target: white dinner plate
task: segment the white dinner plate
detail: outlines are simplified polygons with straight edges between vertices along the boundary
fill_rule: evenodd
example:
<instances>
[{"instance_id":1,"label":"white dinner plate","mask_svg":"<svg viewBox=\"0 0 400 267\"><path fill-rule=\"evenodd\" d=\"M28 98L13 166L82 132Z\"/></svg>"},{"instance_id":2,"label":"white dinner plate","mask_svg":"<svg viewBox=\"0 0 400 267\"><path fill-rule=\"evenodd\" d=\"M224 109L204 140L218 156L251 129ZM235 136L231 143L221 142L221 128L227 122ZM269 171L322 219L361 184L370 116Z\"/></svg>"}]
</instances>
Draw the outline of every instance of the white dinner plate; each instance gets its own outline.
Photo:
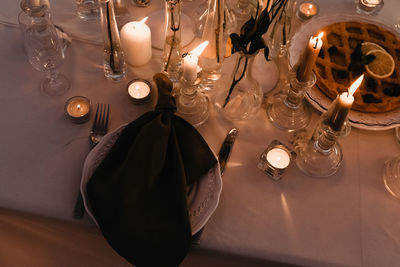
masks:
<instances>
[{"instance_id":1,"label":"white dinner plate","mask_svg":"<svg viewBox=\"0 0 400 267\"><path fill-rule=\"evenodd\" d=\"M219 164L217 163L214 167L209 170L207 174L202 177L199 182L190 189L188 187L188 201L190 221L193 235L199 231L206 223L217 207L222 189L222 182ZM83 198L86 211L96 224L98 223L93 215L87 196L86 187L88 182L95 170L103 160L110 150L127 124L125 124L104 136L98 145L93 148L88 155L84 163L81 182L81 191Z\"/></svg>"},{"instance_id":2,"label":"white dinner plate","mask_svg":"<svg viewBox=\"0 0 400 267\"><path fill-rule=\"evenodd\" d=\"M400 38L399 34L389 27L373 20L370 20L362 16L356 15L340 15L342 16L321 17L313 19L308 22L303 24L293 37L291 41L291 45L289 49L290 59L290 65L293 66L297 63L301 54L307 43L310 36L314 35L321 29L326 26L336 22L347 21L362 21L380 26L391 32ZM389 112L379 113L367 113L351 110L348 116L351 125L354 127L367 130L386 130L400 126L400 108L399 108ZM322 112L325 112L331 104L332 100L319 90L317 86L312 87L306 94L306 98L311 105L316 109Z\"/></svg>"}]
</instances>

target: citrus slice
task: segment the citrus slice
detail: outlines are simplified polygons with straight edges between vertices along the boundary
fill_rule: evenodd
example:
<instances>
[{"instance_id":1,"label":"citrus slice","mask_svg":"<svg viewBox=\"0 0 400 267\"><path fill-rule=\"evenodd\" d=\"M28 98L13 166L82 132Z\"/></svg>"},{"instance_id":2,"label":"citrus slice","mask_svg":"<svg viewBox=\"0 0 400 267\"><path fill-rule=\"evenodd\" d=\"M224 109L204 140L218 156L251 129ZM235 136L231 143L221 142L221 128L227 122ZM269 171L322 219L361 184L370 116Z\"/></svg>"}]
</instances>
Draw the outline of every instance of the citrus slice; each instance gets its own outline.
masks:
<instances>
[{"instance_id":1,"label":"citrus slice","mask_svg":"<svg viewBox=\"0 0 400 267\"><path fill-rule=\"evenodd\" d=\"M377 44L372 42L364 42L361 44L361 48L362 54L366 55L369 51L374 50L381 50L385 52L387 52L384 48Z\"/></svg>"},{"instance_id":2,"label":"citrus slice","mask_svg":"<svg viewBox=\"0 0 400 267\"><path fill-rule=\"evenodd\" d=\"M388 53L384 51L375 49L376 50L371 50L365 55L374 55L376 58L371 62L367 65L365 66L368 73L376 78L378 78L382 79L391 76L394 71L395 67L395 63L392 56Z\"/></svg>"}]
</instances>

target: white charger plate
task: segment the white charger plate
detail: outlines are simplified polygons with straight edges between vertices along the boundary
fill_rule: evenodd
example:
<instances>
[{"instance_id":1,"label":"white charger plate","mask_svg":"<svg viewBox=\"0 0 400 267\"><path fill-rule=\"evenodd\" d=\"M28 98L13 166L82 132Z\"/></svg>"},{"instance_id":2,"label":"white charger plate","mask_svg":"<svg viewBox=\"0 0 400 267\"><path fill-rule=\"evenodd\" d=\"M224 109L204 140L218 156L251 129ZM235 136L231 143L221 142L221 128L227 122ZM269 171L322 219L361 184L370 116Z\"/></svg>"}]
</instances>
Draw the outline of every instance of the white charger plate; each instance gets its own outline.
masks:
<instances>
[{"instance_id":1,"label":"white charger plate","mask_svg":"<svg viewBox=\"0 0 400 267\"><path fill-rule=\"evenodd\" d=\"M192 231L192 235L196 234L206 223L217 207L219 202L219 198L222 190L222 181L219 163L217 163L214 167L209 170L207 174L202 177L199 182L190 189L188 187L188 197L187 197L191 227ZM86 191L86 187L89 180L96 169L106 156L116 141L127 124L125 124L104 136L98 145L91 150L84 163L81 182L81 192L83 197L85 208L88 214L97 225L97 222L92 212Z\"/></svg>"},{"instance_id":2,"label":"white charger plate","mask_svg":"<svg viewBox=\"0 0 400 267\"><path fill-rule=\"evenodd\" d=\"M391 32L400 38L399 34L388 26L374 20L368 19L364 16L356 15L342 15L338 16L320 17L312 19L308 22L303 24L293 37L291 41L291 45L289 49L290 59L290 65L293 66L297 63L301 54L307 43L310 36L314 35L324 27L337 22L348 21L360 21L377 25ZM351 110L348 116L350 124L354 127L366 130L386 130L400 126L400 108L399 108L392 111L380 113L367 113ZM316 109L322 112L325 112L333 101L329 98L315 85L307 92L305 96L309 103Z\"/></svg>"}]
</instances>

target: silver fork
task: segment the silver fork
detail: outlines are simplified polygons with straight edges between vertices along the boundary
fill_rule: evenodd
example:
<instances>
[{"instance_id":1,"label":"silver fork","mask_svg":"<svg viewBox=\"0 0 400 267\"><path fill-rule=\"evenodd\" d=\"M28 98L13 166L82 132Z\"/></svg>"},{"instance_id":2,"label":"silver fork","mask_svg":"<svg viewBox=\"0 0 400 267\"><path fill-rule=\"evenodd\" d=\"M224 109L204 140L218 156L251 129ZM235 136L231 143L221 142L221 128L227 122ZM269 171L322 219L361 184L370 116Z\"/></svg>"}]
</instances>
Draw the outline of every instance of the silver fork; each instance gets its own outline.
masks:
<instances>
[{"instance_id":1,"label":"silver fork","mask_svg":"<svg viewBox=\"0 0 400 267\"><path fill-rule=\"evenodd\" d=\"M108 126L110 109L110 104L98 104L97 107L92 129L89 135L89 139L93 147L99 143L102 137L106 134L108 130ZM82 196L80 190L79 191L78 197L74 208L73 215L74 218L79 219L83 217L84 213L84 205Z\"/></svg>"},{"instance_id":2,"label":"silver fork","mask_svg":"<svg viewBox=\"0 0 400 267\"><path fill-rule=\"evenodd\" d=\"M93 146L97 145L103 136L107 133L108 129L109 113L110 109L110 105L108 104L98 104L91 133L90 132L89 138Z\"/></svg>"}]
</instances>

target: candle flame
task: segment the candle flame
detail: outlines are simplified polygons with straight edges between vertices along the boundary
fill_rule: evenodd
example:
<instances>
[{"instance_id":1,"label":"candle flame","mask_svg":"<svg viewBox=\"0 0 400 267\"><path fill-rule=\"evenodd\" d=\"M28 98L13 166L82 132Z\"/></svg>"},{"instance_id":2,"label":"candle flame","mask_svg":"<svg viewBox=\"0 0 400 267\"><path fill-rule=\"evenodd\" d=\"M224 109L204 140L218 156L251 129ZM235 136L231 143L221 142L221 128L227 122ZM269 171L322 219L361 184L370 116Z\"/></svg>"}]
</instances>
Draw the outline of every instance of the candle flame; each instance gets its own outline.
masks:
<instances>
[{"instance_id":1,"label":"candle flame","mask_svg":"<svg viewBox=\"0 0 400 267\"><path fill-rule=\"evenodd\" d=\"M148 17L143 18L142 20L138 21L143 24L147 21Z\"/></svg>"},{"instance_id":2,"label":"candle flame","mask_svg":"<svg viewBox=\"0 0 400 267\"><path fill-rule=\"evenodd\" d=\"M321 39L323 37L324 33L325 32L320 32L317 37L317 38Z\"/></svg>"},{"instance_id":3,"label":"candle flame","mask_svg":"<svg viewBox=\"0 0 400 267\"><path fill-rule=\"evenodd\" d=\"M358 88L363 80L364 76L364 74L362 74L350 87L348 91L348 93L351 97L354 93Z\"/></svg>"},{"instance_id":4,"label":"candle flame","mask_svg":"<svg viewBox=\"0 0 400 267\"><path fill-rule=\"evenodd\" d=\"M209 41L206 41L202 43L190 52L190 54L198 56L202 55L201 54L208 45L209 43Z\"/></svg>"},{"instance_id":5,"label":"candle flame","mask_svg":"<svg viewBox=\"0 0 400 267\"><path fill-rule=\"evenodd\" d=\"M77 108L79 111L81 107L80 104L77 104Z\"/></svg>"},{"instance_id":6,"label":"candle flame","mask_svg":"<svg viewBox=\"0 0 400 267\"><path fill-rule=\"evenodd\" d=\"M312 9L313 5L314 4L309 4L308 8L308 12L309 11Z\"/></svg>"}]
</instances>

